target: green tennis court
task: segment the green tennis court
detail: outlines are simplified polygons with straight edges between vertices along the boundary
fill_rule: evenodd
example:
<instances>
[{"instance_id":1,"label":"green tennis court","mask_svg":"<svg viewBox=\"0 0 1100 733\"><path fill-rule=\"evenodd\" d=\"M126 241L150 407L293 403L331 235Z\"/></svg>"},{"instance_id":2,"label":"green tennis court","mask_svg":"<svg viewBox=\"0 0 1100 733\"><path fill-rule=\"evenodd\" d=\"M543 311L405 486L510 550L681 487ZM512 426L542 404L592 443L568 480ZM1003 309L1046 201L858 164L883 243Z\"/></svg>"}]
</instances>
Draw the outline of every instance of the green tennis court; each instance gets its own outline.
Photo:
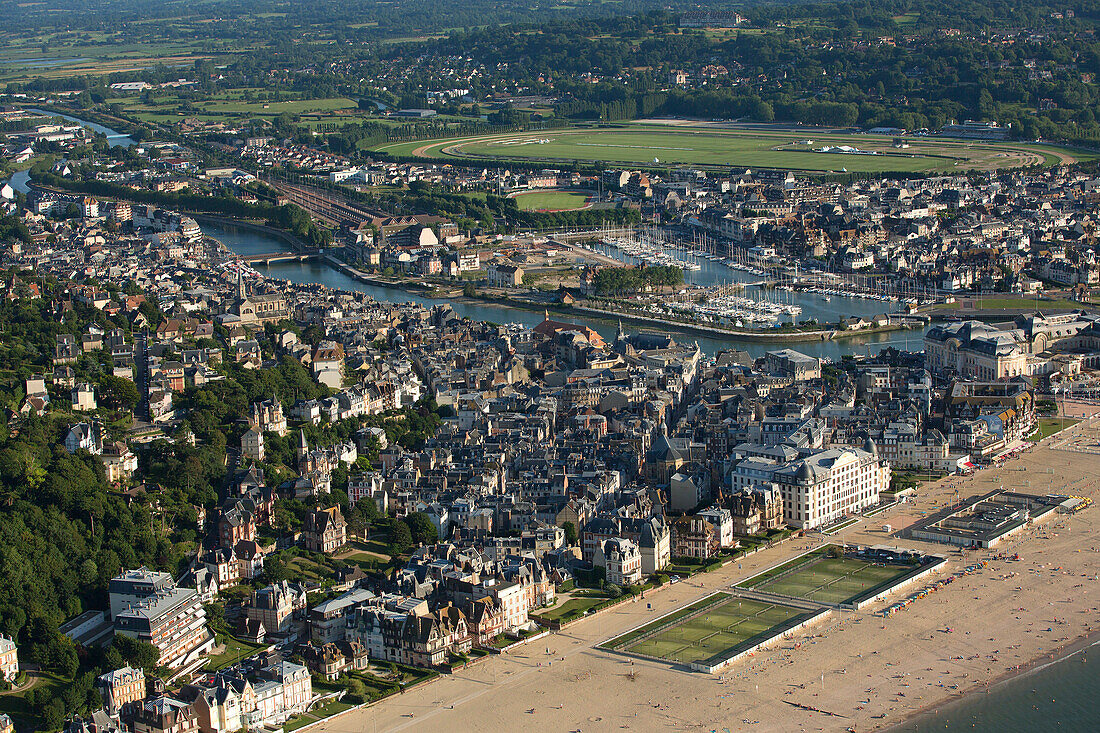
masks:
<instances>
[{"instance_id":1,"label":"green tennis court","mask_svg":"<svg viewBox=\"0 0 1100 733\"><path fill-rule=\"evenodd\" d=\"M773 636L777 627L807 613L805 610L783 605L734 597L729 600L679 622L675 622L657 633L619 648L620 651L659 658L667 661L683 663L699 662L717 657L737 648Z\"/></svg>"},{"instance_id":2,"label":"green tennis court","mask_svg":"<svg viewBox=\"0 0 1100 733\"><path fill-rule=\"evenodd\" d=\"M743 585L759 590L824 603L845 603L872 590L889 585L897 579L913 570L913 566L885 564L878 564L852 557L834 558L819 556L809 560L784 574L763 577L757 581L751 579Z\"/></svg>"}]
</instances>

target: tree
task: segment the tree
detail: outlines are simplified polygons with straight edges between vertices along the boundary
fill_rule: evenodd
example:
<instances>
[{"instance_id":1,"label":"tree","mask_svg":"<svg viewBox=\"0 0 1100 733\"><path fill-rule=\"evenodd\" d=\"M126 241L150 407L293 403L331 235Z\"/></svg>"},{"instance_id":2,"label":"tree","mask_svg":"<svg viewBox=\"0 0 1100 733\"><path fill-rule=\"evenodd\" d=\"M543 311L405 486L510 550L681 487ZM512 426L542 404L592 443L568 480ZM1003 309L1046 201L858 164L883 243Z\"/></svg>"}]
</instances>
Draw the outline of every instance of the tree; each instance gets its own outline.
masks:
<instances>
[{"instance_id":1,"label":"tree","mask_svg":"<svg viewBox=\"0 0 1100 733\"><path fill-rule=\"evenodd\" d=\"M79 575L81 582L87 585L91 585L95 583L98 577L98 568L94 560L87 558L81 563L80 568Z\"/></svg>"},{"instance_id":2,"label":"tree","mask_svg":"<svg viewBox=\"0 0 1100 733\"><path fill-rule=\"evenodd\" d=\"M59 698L48 699L41 707L40 712L40 717L46 729L51 730L59 729L64 721L65 715L65 704L63 700Z\"/></svg>"},{"instance_id":3,"label":"tree","mask_svg":"<svg viewBox=\"0 0 1100 733\"><path fill-rule=\"evenodd\" d=\"M372 522L378 518L377 506L372 499L367 498L358 502L344 513L348 528L349 534L353 536L362 536L367 530Z\"/></svg>"},{"instance_id":4,"label":"tree","mask_svg":"<svg viewBox=\"0 0 1100 733\"><path fill-rule=\"evenodd\" d=\"M439 534L435 526L427 515L422 512L416 512L408 516L403 520L409 527L412 539L415 544L431 544L439 540Z\"/></svg>"},{"instance_id":5,"label":"tree","mask_svg":"<svg viewBox=\"0 0 1100 733\"><path fill-rule=\"evenodd\" d=\"M363 703L370 701L370 696L365 684L361 680L354 678L349 678L344 685L347 692L348 702Z\"/></svg>"},{"instance_id":6,"label":"tree","mask_svg":"<svg viewBox=\"0 0 1100 733\"><path fill-rule=\"evenodd\" d=\"M106 406L114 410L131 409L140 401L140 393L136 384L131 380L110 374L102 374L99 380L99 399Z\"/></svg>"},{"instance_id":7,"label":"tree","mask_svg":"<svg viewBox=\"0 0 1100 733\"><path fill-rule=\"evenodd\" d=\"M578 535L576 527L574 523L570 521L566 521L562 526L565 536L565 541L567 546L573 546L577 544L578 539Z\"/></svg>"},{"instance_id":8,"label":"tree","mask_svg":"<svg viewBox=\"0 0 1100 733\"><path fill-rule=\"evenodd\" d=\"M226 626L225 613L225 606L221 603L211 603L204 606L208 625L213 629L218 630L224 630Z\"/></svg>"},{"instance_id":9,"label":"tree","mask_svg":"<svg viewBox=\"0 0 1100 733\"><path fill-rule=\"evenodd\" d=\"M368 524L375 521L380 517L378 507L374 500L369 498L357 503L355 508L358 509L364 519Z\"/></svg>"},{"instance_id":10,"label":"tree","mask_svg":"<svg viewBox=\"0 0 1100 733\"><path fill-rule=\"evenodd\" d=\"M159 650L152 644L120 634L116 634L113 643L125 661L133 666L142 668L147 672L152 672L158 665L160 654Z\"/></svg>"},{"instance_id":11,"label":"tree","mask_svg":"<svg viewBox=\"0 0 1100 733\"><path fill-rule=\"evenodd\" d=\"M284 580L290 580L294 579L294 574L284 561L275 555L266 559L264 565L264 573L266 580L270 583L278 583Z\"/></svg>"},{"instance_id":12,"label":"tree","mask_svg":"<svg viewBox=\"0 0 1100 733\"><path fill-rule=\"evenodd\" d=\"M477 291L475 285L471 282L466 282L463 287L463 295L468 298L476 297Z\"/></svg>"},{"instance_id":13,"label":"tree","mask_svg":"<svg viewBox=\"0 0 1100 733\"><path fill-rule=\"evenodd\" d=\"M398 519L391 527L390 536L389 553L394 556L399 555L407 551L412 544L412 535L408 524Z\"/></svg>"}]
</instances>

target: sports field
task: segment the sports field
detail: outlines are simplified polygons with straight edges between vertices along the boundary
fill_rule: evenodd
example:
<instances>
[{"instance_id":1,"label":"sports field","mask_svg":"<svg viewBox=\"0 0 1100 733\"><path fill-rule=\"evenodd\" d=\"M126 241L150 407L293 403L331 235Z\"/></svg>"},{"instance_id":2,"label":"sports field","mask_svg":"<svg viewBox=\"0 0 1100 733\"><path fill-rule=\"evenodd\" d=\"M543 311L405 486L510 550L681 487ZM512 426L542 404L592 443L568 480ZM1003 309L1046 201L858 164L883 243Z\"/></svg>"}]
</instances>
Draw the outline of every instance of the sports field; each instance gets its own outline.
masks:
<instances>
[{"instance_id":1,"label":"sports field","mask_svg":"<svg viewBox=\"0 0 1100 733\"><path fill-rule=\"evenodd\" d=\"M516 194L514 197L520 210L549 211L564 211L580 209L586 206L589 200L589 194L577 191L532 191L524 193Z\"/></svg>"},{"instance_id":2,"label":"sports field","mask_svg":"<svg viewBox=\"0 0 1100 733\"><path fill-rule=\"evenodd\" d=\"M849 602L857 597L875 589L887 587L897 579L913 570L914 566L876 564L852 557L834 558L826 557L821 553L807 558L800 558L789 566L782 566L774 572L764 573L739 585L743 587L823 603L839 604Z\"/></svg>"},{"instance_id":3,"label":"sports field","mask_svg":"<svg viewBox=\"0 0 1100 733\"><path fill-rule=\"evenodd\" d=\"M679 619L674 615L670 618L659 619L648 626L609 642L607 648L686 664L713 659L779 634L777 627L807 614L805 610L779 604L763 602L727 595L727 599L694 615L689 614Z\"/></svg>"},{"instance_id":4,"label":"sports field","mask_svg":"<svg viewBox=\"0 0 1100 733\"><path fill-rule=\"evenodd\" d=\"M550 130L432 141L397 143L382 146L377 149L394 155L558 162L582 161L650 165L688 165L714 167L758 167L825 172L944 172L1004 168L1092 159L1095 155L1029 143L970 141L911 136L904 139L909 147L896 148L892 136L833 132L802 128L795 130L747 129L633 124L613 128ZM844 145L850 152L836 150Z\"/></svg>"}]
</instances>

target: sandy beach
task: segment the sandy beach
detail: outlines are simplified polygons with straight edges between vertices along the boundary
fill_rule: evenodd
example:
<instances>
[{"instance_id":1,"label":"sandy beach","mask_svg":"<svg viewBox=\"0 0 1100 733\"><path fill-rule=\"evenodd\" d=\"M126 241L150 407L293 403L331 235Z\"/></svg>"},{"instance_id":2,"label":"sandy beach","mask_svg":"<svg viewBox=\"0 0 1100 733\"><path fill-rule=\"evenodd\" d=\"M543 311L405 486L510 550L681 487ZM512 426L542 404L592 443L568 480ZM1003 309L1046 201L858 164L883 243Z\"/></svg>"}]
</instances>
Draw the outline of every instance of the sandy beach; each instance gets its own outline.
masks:
<instances>
[{"instance_id":1,"label":"sandy beach","mask_svg":"<svg viewBox=\"0 0 1100 733\"><path fill-rule=\"evenodd\" d=\"M881 529L887 523L895 532L949 501L957 489L961 497L983 494L1000 486L1026 492L1097 496L1100 454L1051 448L1065 442L1065 433L1005 463L964 478L950 477L922 488L916 501L863 521L830 538L814 535L767 550L713 572L647 594L643 601L630 602L456 674L314 726L312 730L339 732L426 730L610 731L615 730L767 731L862 731L883 729L1050 658L1100 626L1100 514L1094 507L1072 516L1059 514L991 550L960 552L946 546L893 538ZM947 555L951 560L940 575L953 572L974 560L1019 552L1020 560L991 560L986 570L961 578L885 620L872 614L909 590L860 611L835 611L821 624L716 676L687 672L661 663L636 660L592 648L598 643L815 546L840 540L864 544L889 544ZM1094 439L1098 430L1081 424L1071 431ZM796 703L832 713L807 711L787 703Z\"/></svg>"}]
</instances>

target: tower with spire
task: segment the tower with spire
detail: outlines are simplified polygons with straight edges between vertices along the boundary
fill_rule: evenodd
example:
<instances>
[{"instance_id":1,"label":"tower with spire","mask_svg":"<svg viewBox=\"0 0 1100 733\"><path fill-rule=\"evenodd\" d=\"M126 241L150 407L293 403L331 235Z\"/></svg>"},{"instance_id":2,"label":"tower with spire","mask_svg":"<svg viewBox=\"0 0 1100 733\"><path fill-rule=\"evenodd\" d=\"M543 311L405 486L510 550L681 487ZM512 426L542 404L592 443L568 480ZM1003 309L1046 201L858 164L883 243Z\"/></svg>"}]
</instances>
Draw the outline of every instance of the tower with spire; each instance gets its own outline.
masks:
<instances>
[{"instance_id":1,"label":"tower with spire","mask_svg":"<svg viewBox=\"0 0 1100 733\"><path fill-rule=\"evenodd\" d=\"M299 464L307 457L309 450L304 433L304 429L300 429L299 439L296 453Z\"/></svg>"}]
</instances>

